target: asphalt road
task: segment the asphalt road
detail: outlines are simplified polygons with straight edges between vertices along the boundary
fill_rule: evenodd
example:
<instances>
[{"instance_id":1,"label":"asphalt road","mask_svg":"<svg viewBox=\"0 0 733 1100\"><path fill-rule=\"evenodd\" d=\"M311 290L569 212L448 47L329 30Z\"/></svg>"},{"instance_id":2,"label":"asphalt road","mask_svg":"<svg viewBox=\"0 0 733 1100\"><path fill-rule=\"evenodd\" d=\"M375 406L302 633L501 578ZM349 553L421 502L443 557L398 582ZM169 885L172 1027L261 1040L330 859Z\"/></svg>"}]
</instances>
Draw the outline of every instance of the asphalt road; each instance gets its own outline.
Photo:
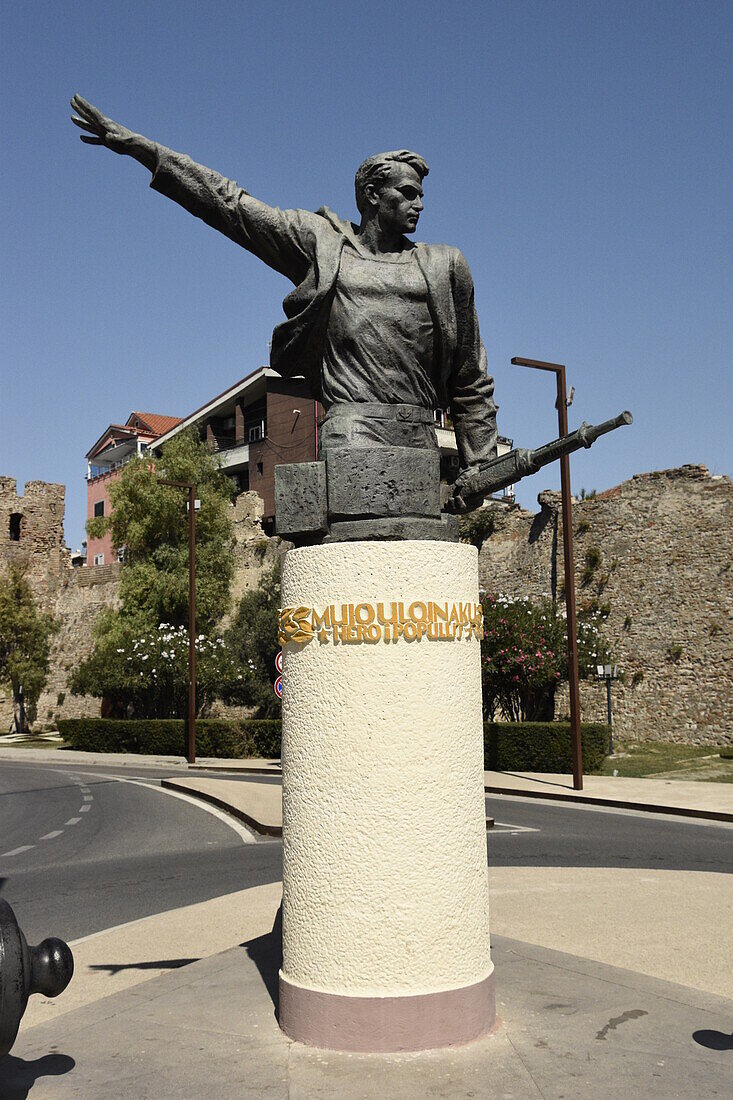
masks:
<instances>
[{"instance_id":1,"label":"asphalt road","mask_svg":"<svg viewBox=\"0 0 733 1100\"><path fill-rule=\"evenodd\" d=\"M21 927L32 943L52 934L70 941L122 923L278 879L281 875L281 844L243 835L238 822L235 829L200 806L164 792L162 788L129 781L136 775L149 777L156 784L156 775L171 774L159 769L125 769L121 779L108 778L115 769L3 761L0 767L0 895L13 906Z\"/></svg>"},{"instance_id":2,"label":"asphalt road","mask_svg":"<svg viewBox=\"0 0 733 1100\"><path fill-rule=\"evenodd\" d=\"M157 780L172 773L170 768L143 766L139 768L4 761L0 766L0 894L13 906L22 928L33 943L50 934L73 940L111 926L267 882L277 881L281 874L281 844L245 834L201 807L162 791ZM493 795L486 799L487 815L496 818L496 827L487 833L488 861L496 866L622 867L733 872L733 826L690 819L599 809ZM261 782L277 781L263 776Z\"/></svg>"},{"instance_id":3,"label":"asphalt road","mask_svg":"<svg viewBox=\"0 0 733 1100\"><path fill-rule=\"evenodd\" d=\"M498 866L596 867L733 872L733 825L691 818L548 802L505 796L491 795L486 798L487 816L495 818L496 826L488 833L489 863Z\"/></svg>"}]
</instances>

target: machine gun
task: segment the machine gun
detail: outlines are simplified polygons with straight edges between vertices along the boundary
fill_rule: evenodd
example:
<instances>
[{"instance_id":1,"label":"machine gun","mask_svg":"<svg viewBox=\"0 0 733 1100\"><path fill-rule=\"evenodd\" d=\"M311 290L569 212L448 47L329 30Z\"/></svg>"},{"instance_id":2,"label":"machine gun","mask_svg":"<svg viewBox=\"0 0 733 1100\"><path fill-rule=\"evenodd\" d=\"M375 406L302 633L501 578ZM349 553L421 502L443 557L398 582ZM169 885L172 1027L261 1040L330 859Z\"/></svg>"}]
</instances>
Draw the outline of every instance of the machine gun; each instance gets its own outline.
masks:
<instances>
[{"instance_id":1,"label":"machine gun","mask_svg":"<svg viewBox=\"0 0 733 1100\"><path fill-rule=\"evenodd\" d=\"M619 415L598 425L582 424L580 428L573 432L535 449L518 448L481 464L456 480L452 499L444 505L444 510L453 514L463 514L478 508L486 497L536 472L544 466L583 447L589 449L597 438L633 421L632 413L625 411Z\"/></svg>"}]
</instances>

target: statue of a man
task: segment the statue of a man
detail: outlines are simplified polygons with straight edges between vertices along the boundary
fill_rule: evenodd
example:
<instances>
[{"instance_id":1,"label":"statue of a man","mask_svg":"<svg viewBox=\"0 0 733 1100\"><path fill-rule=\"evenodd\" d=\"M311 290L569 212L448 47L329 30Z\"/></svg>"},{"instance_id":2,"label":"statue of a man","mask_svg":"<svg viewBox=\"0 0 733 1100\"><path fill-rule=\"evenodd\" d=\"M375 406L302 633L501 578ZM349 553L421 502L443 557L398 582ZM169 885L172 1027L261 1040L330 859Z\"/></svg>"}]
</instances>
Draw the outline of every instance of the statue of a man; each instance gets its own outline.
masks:
<instances>
[{"instance_id":1,"label":"statue of a man","mask_svg":"<svg viewBox=\"0 0 733 1100\"><path fill-rule=\"evenodd\" d=\"M283 376L305 376L327 413L319 438L323 455L331 448L382 446L437 449L433 409L449 409L455 430L462 472L493 457L497 451L496 407L475 311L472 277L461 251L450 246L417 244L406 237L415 231L423 203L422 181L429 172L425 160L407 149L370 156L358 169L355 180L356 202L361 218L359 226L342 220L324 206L318 211L282 210L255 199L231 180L112 121L78 95L73 97L74 123L87 132L80 139L133 157L152 172L151 186L236 242L292 281L296 287L283 301L286 320L272 333L271 366Z\"/></svg>"}]
</instances>

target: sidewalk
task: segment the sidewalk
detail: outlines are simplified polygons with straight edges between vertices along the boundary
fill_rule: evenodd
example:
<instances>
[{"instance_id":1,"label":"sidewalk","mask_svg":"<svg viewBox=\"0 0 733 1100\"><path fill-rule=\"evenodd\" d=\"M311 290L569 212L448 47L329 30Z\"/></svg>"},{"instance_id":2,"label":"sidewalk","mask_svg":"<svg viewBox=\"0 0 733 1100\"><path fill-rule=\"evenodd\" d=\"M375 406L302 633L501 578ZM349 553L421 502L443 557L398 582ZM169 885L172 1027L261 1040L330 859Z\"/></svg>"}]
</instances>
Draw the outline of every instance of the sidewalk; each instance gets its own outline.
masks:
<instances>
[{"instance_id":1,"label":"sidewalk","mask_svg":"<svg viewBox=\"0 0 733 1100\"><path fill-rule=\"evenodd\" d=\"M485 788L487 792L575 802L660 813L706 818L722 821L733 821L733 784L714 782L586 775L583 780L583 791L574 791L572 776L553 774L492 772L485 773Z\"/></svg>"},{"instance_id":2,"label":"sidewalk","mask_svg":"<svg viewBox=\"0 0 733 1100\"><path fill-rule=\"evenodd\" d=\"M583 791L574 791L572 776L546 773L515 773L485 771L484 778L486 792L552 800L569 801L643 811L697 817L723 821L733 821L733 785L715 782L633 778L585 775ZM241 775L282 775L278 760L234 760L198 761L190 771L202 770Z\"/></svg>"},{"instance_id":3,"label":"sidewalk","mask_svg":"<svg viewBox=\"0 0 733 1100\"><path fill-rule=\"evenodd\" d=\"M356 1100L511 1097L515 1100L549 1098L615 1100L624 1094L654 1100L726 1095L730 1079L730 1001L626 970L492 935L500 1026L495 1036L461 1048L399 1055L351 1055L308 1048L286 1040L276 1024L279 936L276 927L277 889L262 887L253 905L245 892L231 897L229 948L201 958L201 948L185 959L196 937L208 939L208 912L183 910L174 915L177 928L190 930L183 946L164 928L164 914L132 925L134 961L123 964L120 937L131 934L122 929L100 934L76 948L78 956L93 944L100 959L93 998L64 1008L64 997L73 997L74 983L53 1005L54 1015L28 1012L11 1056L0 1062L0 1095L6 1100L42 1100L103 1096L108 1100L155 1100L167 1096L291 1100L314 1097ZM119 975L132 975L133 984L121 989ZM145 960L158 950L150 971Z\"/></svg>"},{"instance_id":4,"label":"sidewalk","mask_svg":"<svg viewBox=\"0 0 733 1100\"><path fill-rule=\"evenodd\" d=\"M485 772L485 792L603 806L724 821L733 821L733 792L730 785L714 783L655 780L589 776L585 778L583 791L573 791L571 778L566 776ZM282 775L279 769L265 767L266 761L257 761L250 767L233 765L219 768L221 779L190 775L161 780L163 787L193 795L224 809L259 833L272 836L282 836L281 786L279 782L264 783L255 779L263 774L270 774L279 779ZM252 781L225 778L235 772L243 776L252 775Z\"/></svg>"},{"instance_id":5,"label":"sidewalk","mask_svg":"<svg viewBox=\"0 0 733 1100\"><path fill-rule=\"evenodd\" d=\"M282 794L281 781L269 783L243 780L212 779L197 776L193 778L188 776L160 780L164 788L188 794L221 808L262 835L278 837L282 835Z\"/></svg>"}]
</instances>

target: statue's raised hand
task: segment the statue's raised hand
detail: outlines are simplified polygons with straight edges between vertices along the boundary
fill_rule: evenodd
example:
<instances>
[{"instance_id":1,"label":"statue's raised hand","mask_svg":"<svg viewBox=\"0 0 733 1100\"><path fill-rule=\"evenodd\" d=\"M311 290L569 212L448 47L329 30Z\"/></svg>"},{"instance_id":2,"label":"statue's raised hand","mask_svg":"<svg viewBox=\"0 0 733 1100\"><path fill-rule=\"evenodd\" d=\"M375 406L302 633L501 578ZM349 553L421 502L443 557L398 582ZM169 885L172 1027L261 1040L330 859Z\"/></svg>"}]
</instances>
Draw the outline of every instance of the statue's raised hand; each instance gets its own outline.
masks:
<instances>
[{"instance_id":1,"label":"statue's raised hand","mask_svg":"<svg viewBox=\"0 0 733 1100\"><path fill-rule=\"evenodd\" d=\"M156 147L155 143L123 126L102 114L98 109L78 95L74 95L71 101L71 105L76 114L72 115L72 122L87 133L81 135L81 141L87 144L104 146L117 153L131 156L153 171L156 165Z\"/></svg>"}]
</instances>

